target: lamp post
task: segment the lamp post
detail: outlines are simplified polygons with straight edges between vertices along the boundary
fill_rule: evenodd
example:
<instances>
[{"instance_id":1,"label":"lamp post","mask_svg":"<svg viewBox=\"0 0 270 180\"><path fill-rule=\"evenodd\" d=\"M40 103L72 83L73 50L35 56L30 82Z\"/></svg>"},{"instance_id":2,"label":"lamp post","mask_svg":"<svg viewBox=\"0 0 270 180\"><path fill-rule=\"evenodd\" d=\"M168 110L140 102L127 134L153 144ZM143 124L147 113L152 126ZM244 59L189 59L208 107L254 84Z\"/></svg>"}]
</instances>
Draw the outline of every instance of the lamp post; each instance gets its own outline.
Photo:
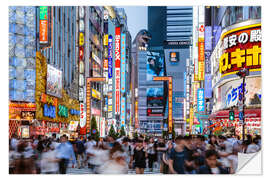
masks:
<instances>
[{"instance_id":1,"label":"lamp post","mask_svg":"<svg viewBox=\"0 0 270 180\"><path fill-rule=\"evenodd\" d=\"M244 142L245 138L245 113L244 113L245 111L244 112L245 108L245 80L246 76L250 75L249 74L249 70L245 68L241 69L239 72L235 73L240 77L243 78L242 89L242 105L239 106L241 106L242 112L239 110L239 120L240 118L240 113L242 113L243 115L242 129L242 133L243 137L242 138Z\"/></svg>"}]
</instances>

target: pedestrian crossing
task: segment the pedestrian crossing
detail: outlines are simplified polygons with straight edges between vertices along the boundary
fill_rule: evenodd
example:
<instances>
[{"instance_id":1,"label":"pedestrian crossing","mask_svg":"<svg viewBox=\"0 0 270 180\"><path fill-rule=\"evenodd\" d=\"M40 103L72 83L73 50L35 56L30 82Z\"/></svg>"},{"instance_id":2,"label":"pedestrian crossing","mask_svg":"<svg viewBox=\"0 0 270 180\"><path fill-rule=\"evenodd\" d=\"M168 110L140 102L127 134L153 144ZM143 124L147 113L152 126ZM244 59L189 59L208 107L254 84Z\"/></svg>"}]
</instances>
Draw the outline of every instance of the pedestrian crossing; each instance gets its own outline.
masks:
<instances>
[{"instance_id":1,"label":"pedestrian crossing","mask_svg":"<svg viewBox=\"0 0 270 180\"><path fill-rule=\"evenodd\" d=\"M93 172L87 167L79 169L77 168L68 168L67 170L67 174L93 174ZM146 168L144 172L144 174L162 174L159 171L159 169L154 168L153 171L149 171L151 170L148 168ZM129 169L128 174L136 174L136 173L135 169Z\"/></svg>"}]
</instances>

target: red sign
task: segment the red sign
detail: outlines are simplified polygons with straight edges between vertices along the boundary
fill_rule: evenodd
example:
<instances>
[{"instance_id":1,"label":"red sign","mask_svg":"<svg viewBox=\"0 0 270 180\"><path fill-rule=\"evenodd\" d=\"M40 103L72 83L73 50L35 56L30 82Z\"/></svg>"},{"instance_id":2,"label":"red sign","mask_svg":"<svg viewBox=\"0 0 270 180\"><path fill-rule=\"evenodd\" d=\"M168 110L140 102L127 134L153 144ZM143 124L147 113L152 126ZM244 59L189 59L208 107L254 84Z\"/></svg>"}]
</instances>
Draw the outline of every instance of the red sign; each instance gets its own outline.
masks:
<instances>
[{"instance_id":1,"label":"red sign","mask_svg":"<svg viewBox=\"0 0 270 180\"><path fill-rule=\"evenodd\" d=\"M40 43L48 43L48 21L46 20L40 20L39 29L39 35Z\"/></svg>"},{"instance_id":2,"label":"red sign","mask_svg":"<svg viewBox=\"0 0 270 180\"><path fill-rule=\"evenodd\" d=\"M36 111L36 104L28 103L10 103L9 106L10 109L17 109L23 111Z\"/></svg>"},{"instance_id":3,"label":"red sign","mask_svg":"<svg viewBox=\"0 0 270 180\"><path fill-rule=\"evenodd\" d=\"M83 60L84 54L84 47L82 46L80 47L79 48L79 59L82 60Z\"/></svg>"},{"instance_id":4,"label":"red sign","mask_svg":"<svg viewBox=\"0 0 270 180\"><path fill-rule=\"evenodd\" d=\"M43 103L51 104L52 105L56 107L57 105L58 99L50 96L46 94L42 93L41 98L40 102L41 101Z\"/></svg>"},{"instance_id":5,"label":"red sign","mask_svg":"<svg viewBox=\"0 0 270 180\"><path fill-rule=\"evenodd\" d=\"M104 59L103 64L103 68L107 70L108 68L108 59Z\"/></svg>"},{"instance_id":6,"label":"red sign","mask_svg":"<svg viewBox=\"0 0 270 180\"><path fill-rule=\"evenodd\" d=\"M115 110L116 110L115 114L120 114L120 68L121 52L120 54L121 48L120 44L121 38L120 31L120 27L116 27L115 30L115 103L116 101L115 106L116 107Z\"/></svg>"}]
</instances>

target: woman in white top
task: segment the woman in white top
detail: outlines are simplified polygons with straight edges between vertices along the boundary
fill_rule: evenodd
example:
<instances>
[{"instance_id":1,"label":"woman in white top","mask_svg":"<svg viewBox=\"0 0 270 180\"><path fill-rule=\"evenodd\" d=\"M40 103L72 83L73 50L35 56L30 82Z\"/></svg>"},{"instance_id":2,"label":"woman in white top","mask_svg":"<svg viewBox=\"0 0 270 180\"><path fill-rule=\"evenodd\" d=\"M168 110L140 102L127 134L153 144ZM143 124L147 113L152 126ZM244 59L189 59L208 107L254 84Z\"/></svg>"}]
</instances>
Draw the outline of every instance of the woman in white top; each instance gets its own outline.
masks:
<instances>
[{"instance_id":1,"label":"woman in white top","mask_svg":"<svg viewBox=\"0 0 270 180\"><path fill-rule=\"evenodd\" d=\"M55 149L53 144L49 143L45 148L41 155L41 163L40 161L41 169L41 173L44 174L57 174L59 170L58 161L59 161L56 156L57 156L57 153Z\"/></svg>"}]
</instances>

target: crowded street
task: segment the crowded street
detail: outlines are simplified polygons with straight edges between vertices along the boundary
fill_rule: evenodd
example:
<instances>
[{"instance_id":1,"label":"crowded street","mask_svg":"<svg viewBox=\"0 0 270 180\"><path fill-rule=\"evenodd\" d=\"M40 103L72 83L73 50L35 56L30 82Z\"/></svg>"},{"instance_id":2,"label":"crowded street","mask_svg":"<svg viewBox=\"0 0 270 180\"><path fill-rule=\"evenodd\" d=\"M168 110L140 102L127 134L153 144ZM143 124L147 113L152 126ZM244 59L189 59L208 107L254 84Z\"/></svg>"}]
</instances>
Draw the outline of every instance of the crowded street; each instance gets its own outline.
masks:
<instances>
[{"instance_id":1,"label":"crowded street","mask_svg":"<svg viewBox=\"0 0 270 180\"><path fill-rule=\"evenodd\" d=\"M244 164L240 157L261 153L262 106L261 43L262 39L261 26L261 6L211 6L195 5L188 6L8 6L9 37L9 99L8 103L9 113L8 127L9 139L9 174L238 174Z\"/></svg>"}]
</instances>

